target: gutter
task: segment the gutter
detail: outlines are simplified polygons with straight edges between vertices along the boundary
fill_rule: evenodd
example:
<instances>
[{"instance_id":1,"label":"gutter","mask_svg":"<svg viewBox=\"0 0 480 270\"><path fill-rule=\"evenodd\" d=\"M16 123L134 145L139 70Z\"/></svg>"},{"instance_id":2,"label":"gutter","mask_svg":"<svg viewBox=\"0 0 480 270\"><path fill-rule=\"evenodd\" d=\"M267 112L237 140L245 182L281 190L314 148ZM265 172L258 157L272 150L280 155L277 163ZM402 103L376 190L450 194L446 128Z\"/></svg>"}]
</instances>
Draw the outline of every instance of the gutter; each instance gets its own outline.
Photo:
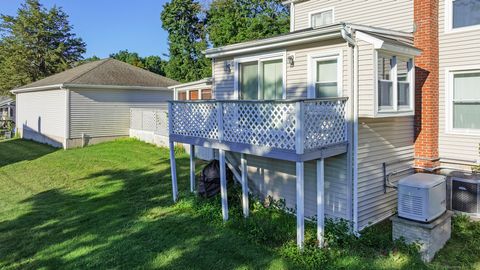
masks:
<instances>
[{"instance_id":1,"label":"gutter","mask_svg":"<svg viewBox=\"0 0 480 270\"><path fill-rule=\"evenodd\" d=\"M169 89L174 89L180 87L184 87L193 85L203 83L209 83L211 84L213 80L212 77L208 77L210 78L205 78L200 80L186 83L175 85L167 87Z\"/></svg>"},{"instance_id":2,"label":"gutter","mask_svg":"<svg viewBox=\"0 0 480 270\"><path fill-rule=\"evenodd\" d=\"M42 86L36 87L22 88L18 89L14 89L10 91L13 94L15 94L27 92L41 91L54 90L61 90L63 86L63 84L55 84L53 85Z\"/></svg>"},{"instance_id":3,"label":"gutter","mask_svg":"<svg viewBox=\"0 0 480 270\"><path fill-rule=\"evenodd\" d=\"M99 85L77 84L63 83L61 84L57 84L44 86L24 88L11 90L10 92L14 94L24 93L29 92L43 91L56 90L61 90L67 88L72 88L93 89L112 89L135 90L143 90L166 91L172 91L166 87L158 87L136 86L132 86L110 85Z\"/></svg>"}]
</instances>

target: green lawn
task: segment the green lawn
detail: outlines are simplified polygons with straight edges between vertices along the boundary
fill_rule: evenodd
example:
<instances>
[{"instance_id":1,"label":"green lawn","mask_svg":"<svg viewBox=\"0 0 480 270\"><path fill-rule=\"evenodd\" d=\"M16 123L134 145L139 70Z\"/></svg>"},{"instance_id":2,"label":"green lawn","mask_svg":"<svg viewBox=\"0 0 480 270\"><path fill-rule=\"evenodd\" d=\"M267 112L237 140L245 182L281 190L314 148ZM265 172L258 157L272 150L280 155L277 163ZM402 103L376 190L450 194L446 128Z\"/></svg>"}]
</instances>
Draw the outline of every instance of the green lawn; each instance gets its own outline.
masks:
<instances>
[{"instance_id":1,"label":"green lawn","mask_svg":"<svg viewBox=\"0 0 480 270\"><path fill-rule=\"evenodd\" d=\"M326 231L330 247L322 251L314 249L314 230L310 223L307 232L307 247L301 255L295 248L295 218L271 207L267 209L252 199L252 217L246 220L242 218L236 186L231 190L229 199L231 220L225 224L221 220L219 199L203 200L184 192L180 194L181 200L176 204L172 203L168 150L132 140L121 140L79 149L64 151L27 141L9 140L0 143L0 269L63 269L148 268L181 269L291 269L321 267L325 268L376 269L407 269L432 267L459 266L466 268L480 268L480 226L462 219L455 223L457 228L453 239L435 262L427 266L421 263L412 248L390 241L390 225L385 223L364 232L365 237L358 239L346 235L340 226L332 226ZM188 190L188 156L179 153L177 161L180 190Z\"/></svg>"}]
</instances>

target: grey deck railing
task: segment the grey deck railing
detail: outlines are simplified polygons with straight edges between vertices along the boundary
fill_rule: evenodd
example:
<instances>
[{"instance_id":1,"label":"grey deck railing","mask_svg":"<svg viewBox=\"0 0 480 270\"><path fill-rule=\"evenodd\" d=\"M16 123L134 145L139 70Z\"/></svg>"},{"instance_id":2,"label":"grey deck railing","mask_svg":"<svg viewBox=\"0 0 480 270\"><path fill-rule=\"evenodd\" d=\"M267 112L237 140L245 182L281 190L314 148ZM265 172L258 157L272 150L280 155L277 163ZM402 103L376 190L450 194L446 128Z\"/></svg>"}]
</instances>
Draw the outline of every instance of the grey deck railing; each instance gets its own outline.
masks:
<instances>
[{"instance_id":1,"label":"grey deck railing","mask_svg":"<svg viewBox=\"0 0 480 270\"><path fill-rule=\"evenodd\" d=\"M256 101L235 100L169 101L169 131L170 139L174 141L199 145L215 147L223 146L224 149L248 153L252 152L263 153L289 154L301 155L331 146L346 144L347 140L346 107L347 98L331 98L327 99L315 99ZM291 157L285 159L296 159Z\"/></svg>"}]
</instances>

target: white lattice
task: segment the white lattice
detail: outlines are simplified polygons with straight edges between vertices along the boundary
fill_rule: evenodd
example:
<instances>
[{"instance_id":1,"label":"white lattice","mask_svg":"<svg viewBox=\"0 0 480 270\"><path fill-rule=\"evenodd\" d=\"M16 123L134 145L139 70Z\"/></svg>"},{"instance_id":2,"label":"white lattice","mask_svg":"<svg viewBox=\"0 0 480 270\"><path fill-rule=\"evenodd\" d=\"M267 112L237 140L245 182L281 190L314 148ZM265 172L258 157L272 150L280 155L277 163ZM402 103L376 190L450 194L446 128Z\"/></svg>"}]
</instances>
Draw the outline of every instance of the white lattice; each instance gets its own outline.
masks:
<instances>
[{"instance_id":1,"label":"white lattice","mask_svg":"<svg viewBox=\"0 0 480 270\"><path fill-rule=\"evenodd\" d=\"M304 137L305 135L304 145L305 149L312 149L324 147L330 145L347 142L346 133L345 108L346 100L314 100L312 101L305 101L304 106Z\"/></svg>"},{"instance_id":2,"label":"white lattice","mask_svg":"<svg viewBox=\"0 0 480 270\"><path fill-rule=\"evenodd\" d=\"M130 128L133 129L141 130L142 128L142 111L138 109L134 109L132 108L130 112Z\"/></svg>"},{"instance_id":3,"label":"white lattice","mask_svg":"<svg viewBox=\"0 0 480 270\"><path fill-rule=\"evenodd\" d=\"M217 104L213 102L207 102L203 103L197 102L172 102L172 120L173 128L169 131L173 134L210 139L218 139L217 107Z\"/></svg>"},{"instance_id":4,"label":"white lattice","mask_svg":"<svg viewBox=\"0 0 480 270\"><path fill-rule=\"evenodd\" d=\"M225 141L255 145L281 149L295 150L295 103L286 103L274 102L270 103L264 102L228 102L224 104L223 116L224 138Z\"/></svg>"}]
</instances>

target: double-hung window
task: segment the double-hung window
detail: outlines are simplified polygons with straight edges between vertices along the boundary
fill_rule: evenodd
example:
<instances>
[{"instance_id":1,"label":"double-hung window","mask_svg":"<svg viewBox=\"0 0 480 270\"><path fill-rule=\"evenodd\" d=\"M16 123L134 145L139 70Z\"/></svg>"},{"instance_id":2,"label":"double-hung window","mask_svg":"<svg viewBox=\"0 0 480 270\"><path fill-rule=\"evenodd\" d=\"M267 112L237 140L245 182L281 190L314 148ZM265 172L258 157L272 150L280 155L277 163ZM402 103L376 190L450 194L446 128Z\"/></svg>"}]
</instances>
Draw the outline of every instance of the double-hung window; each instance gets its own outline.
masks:
<instances>
[{"instance_id":1,"label":"double-hung window","mask_svg":"<svg viewBox=\"0 0 480 270\"><path fill-rule=\"evenodd\" d=\"M306 95L310 98L327 98L338 97L342 95L342 79L341 52L335 53L323 53L313 54L309 56L308 94Z\"/></svg>"},{"instance_id":2,"label":"double-hung window","mask_svg":"<svg viewBox=\"0 0 480 270\"><path fill-rule=\"evenodd\" d=\"M310 27L315 28L320 27L334 23L334 13L333 8L331 9L327 9L310 13Z\"/></svg>"},{"instance_id":3,"label":"double-hung window","mask_svg":"<svg viewBox=\"0 0 480 270\"><path fill-rule=\"evenodd\" d=\"M480 0L446 0L446 23L447 23L446 27L451 30L456 29L468 28L475 27L475 28L480 27Z\"/></svg>"},{"instance_id":4,"label":"double-hung window","mask_svg":"<svg viewBox=\"0 0 480 270\"><path fill-rule=\"evenodd\" d=\"M378 53L377 58L377 109L378 113L390 113L412 111L413 113L413 95L414 91L413 74L413 60L409 58Z\"/></svg>"},{"instance_id":5,"label":"double-hung window","mask_svg":"<svg viewBox=\"0 0 480 270\"><path fill-rule=\"evenodd\" d=\"M450 106L448 119L451 119L450 126L455 131L467 133L480 133L480 70L454 72L450 73L449 97L447 106Z\"/></svg>"},{"instance_id":6,"label":"double-hung window","mask_svg":"<svg viewBox=\"0 0 480 270\"><path fill-rule=\"evenodd\" d=\"M263 59L261 58L250 61L242 61L238 63L238 72L237 76L238 80L237 86L240 94L240 98L244 100L269 100L282 99L284 91L284 81L283 74L284 66L283 57L278 58L267 58Z\"/></svg>"}]
</instances>

